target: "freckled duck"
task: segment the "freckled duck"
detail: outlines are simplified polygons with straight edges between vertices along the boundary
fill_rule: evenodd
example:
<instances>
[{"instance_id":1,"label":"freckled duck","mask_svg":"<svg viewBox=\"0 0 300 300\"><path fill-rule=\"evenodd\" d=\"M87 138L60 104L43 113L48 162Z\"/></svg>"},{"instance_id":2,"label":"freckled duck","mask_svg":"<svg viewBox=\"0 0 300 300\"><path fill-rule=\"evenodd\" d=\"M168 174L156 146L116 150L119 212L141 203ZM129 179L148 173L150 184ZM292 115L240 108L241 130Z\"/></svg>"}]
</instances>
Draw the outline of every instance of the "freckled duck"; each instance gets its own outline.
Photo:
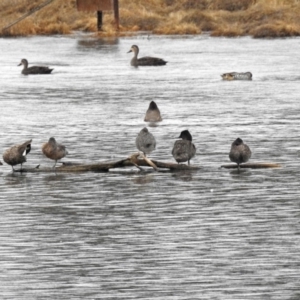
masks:
<instances>
[{"instance_id":1,"label":"freckled duck","mask_svg":"<svg viewBox=\"0 0 300 300\"><path fill-rule=\"evenodd\" d=\"M154 101L151 101L149 105L149 107L146 112L146 114L144 120L146 122L158 122L162 121L162 120L161 116L160 111L157 105Z\"/></svg>"},{"instance_id":2,"label":"freckled duck","mask_svg":"<svg viewBox=\"0 0 300 300\"><path fill-rule=\"evenodd\" d=\"M192 142L192 137L189 131L185 130L181 132L180 136L178 137L182 139L183 140L177 140L174 144L173 151L172 149L172 154L175 159L178 163L188 161L188 164L190 164L190 159L195 156L196 151L196 147L195 146Z\"/></svg>"},{"instance_id":3,"label":"freckled duck","mask_svg":"<svg viewBox=\"0 0 300 300\"><path fill-rule=\"evenodd\" d=\"M129 49L128 53L132 52L134 53L134 57L131 60L131 65L136 67L139 66L159 66L166 65L167 62L160 58L152 57L146 57L138 58L139 48L137 45L132 45L130 51Z\"/></svg>"},{"instance_id":4,"label":"freckled duck","mask_svg":"<svg viewBox=\"0 0 300 300\"><path fill-rule=\"evenodd\" d=\"M19 65L18 66L22 65L24 66L22 71L21 73L25 75L44 74L49 74L51 73L53 69L51 69L45 66L36 66L28 67L28 61L26 59L22 59Z\"/></svg>"},{"instance_id":5,"label":"freckled duck","mask_svg":"<svg viewBox=\"0 0 300 300\"><path fill-rule=\"evenodd\" d=\"M68 153L65 146L56 142L55 138L51 137L48 142L42 145L42 151L45 156L50 159L55 160L55 165L54 163L53 169L56 165L57 161L61 159L67 155Z\"/></svg>"},{"instance_id":6,"label":"freckled duck","mask_svg":"<svg viewBox=\"0 0 300 300\"><path fill-rule=\"evenodd\" d=\"M250 159L251 155L251 151L249 147L245 144L244 144L242 139L238 138L232 143L231 148L229 155L230 160L233 162L237 163L238 167L238 170L240 170L240 164L243 163L247 162Z\"/></svg>"},{"instance_id":7,"label":"freckled duck","mask_svg":"<svg viewBox=\"0 0 300 300\"><path fill-rule=\"evenodd\" d=\"M32 140L28 140L22 144L13 146L5 151L3 155L3 160L8 164L12 166L12 170L14 171L13 165L14 166L20 164L21 164L21 171L22 169L22 165L25 161L26 163L26 155L30 152L31 148L31 144Z\"/></svg>"},{"instance_id":8,"label":"freckled duck","mask_svg":"<svg viewBox=\"0 0 300 300\"><path fill-rule=\"evenodd\" d=\"M156 141L153 135L149 132L147 128L145 126L139 133L136 139L136 146L138 150L144 153L144 155L149 154L156 148Z\"/></svg>"},{"instance_id":9,"label":"freckled duck","mask_svg":"<svg viewBox=\"0 0 300 300\"><path fill-rule=\"evenodd\" d=\"M252 73L250 72L241 73L235 72L231 72L229 73L225 73L221 75L222 79L225 80L252 80Z\"/></svg>"}]
</instances>

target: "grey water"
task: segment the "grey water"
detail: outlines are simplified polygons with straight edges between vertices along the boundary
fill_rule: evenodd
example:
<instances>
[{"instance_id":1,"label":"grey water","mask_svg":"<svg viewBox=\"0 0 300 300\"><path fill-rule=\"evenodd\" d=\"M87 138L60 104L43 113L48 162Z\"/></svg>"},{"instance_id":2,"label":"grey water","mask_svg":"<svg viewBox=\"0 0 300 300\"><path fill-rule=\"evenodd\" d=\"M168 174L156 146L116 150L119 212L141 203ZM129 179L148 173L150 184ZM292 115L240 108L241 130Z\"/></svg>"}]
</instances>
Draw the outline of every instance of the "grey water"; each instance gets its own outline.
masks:
<instances>
[{"instance_id":1,"label":"grey water","mask_svg":"<svg viewBox=\"0 0 300 300\"><path fill-rule=\"evenodd\" d=\"M157 148L149 158L174 163L171 152L174 143L182 130L187 129L191 132L197 152L191 163L202 168L196 171L168 172L140 171L134 167L113 170L107 173L15 173L4 161L0 170L0 299L264 299L300 299L300 206L299 177L300 89L299 52L300 38L275 39L229 38L212 38L206 35L173 37L141 36L103 39L77 33L70 36L53 36L0 39L0 107L0 153L13 145L32 138L32 148L23 167L50 167L55 163L42 155L41 145L53 136L67 147L69 154L63 162L90 163L123 159L136 152L135 139L139 131L146 125L156 138ZM251 162L281 163L281 168L232 170L219 167L230 162L228 156L231 144L239 136L252 150ZM131 54L127 53L133 43L140 47L140 56L157 56L169 61L165 67L130 67ZM54 69L52 75L22 76L18 63L25 57L31 65L46 65ZM164 120L155 127L142 121L151 100L156 101ZM253 81L222 81L220 74L233 71L253 73Z\"/></svg>"}]
</instances>

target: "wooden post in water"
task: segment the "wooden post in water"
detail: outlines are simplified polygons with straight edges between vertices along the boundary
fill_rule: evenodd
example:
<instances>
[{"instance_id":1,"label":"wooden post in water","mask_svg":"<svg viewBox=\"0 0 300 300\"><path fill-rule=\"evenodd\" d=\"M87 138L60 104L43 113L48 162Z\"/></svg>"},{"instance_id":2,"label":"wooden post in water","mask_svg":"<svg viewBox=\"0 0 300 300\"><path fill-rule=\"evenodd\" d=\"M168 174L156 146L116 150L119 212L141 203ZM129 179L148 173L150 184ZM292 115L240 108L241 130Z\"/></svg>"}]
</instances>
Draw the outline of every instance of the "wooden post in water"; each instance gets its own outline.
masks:
<instances>
[{"instance_id":1,"label":"wooden post in water","mask_svg":"<svg viewBox=\"0 0 300 300\"><path fill-rule=\"evenodd\" d=\"M103 19L103 15L102 11L97 11L97 25L98 31L102 31Z\"/></svg>"},{"instance_id":2,"label":"wooden post in water","mask_svg":"<svg viewBox=\"0 0 300 300\"><path fill-rule=\"evenodd\" d=\"M113 0L113 2L114 15L116 30L119 30L119 5L118 0Z\"/></svg>"},{"instance_id":3,"label":"wooden post in water","mask_svg":"<svg viewBox=\"0 0 300 300\"><path fill-rule=\"evenodd\" d=\"M97 27L100 32L102 30L103 22L103 11L114 11L114 15L116 30L120 29L119 28L119 4L118 0L77 0L77 7L78 11L97 11Z\"/></svg>"}]
</instances>

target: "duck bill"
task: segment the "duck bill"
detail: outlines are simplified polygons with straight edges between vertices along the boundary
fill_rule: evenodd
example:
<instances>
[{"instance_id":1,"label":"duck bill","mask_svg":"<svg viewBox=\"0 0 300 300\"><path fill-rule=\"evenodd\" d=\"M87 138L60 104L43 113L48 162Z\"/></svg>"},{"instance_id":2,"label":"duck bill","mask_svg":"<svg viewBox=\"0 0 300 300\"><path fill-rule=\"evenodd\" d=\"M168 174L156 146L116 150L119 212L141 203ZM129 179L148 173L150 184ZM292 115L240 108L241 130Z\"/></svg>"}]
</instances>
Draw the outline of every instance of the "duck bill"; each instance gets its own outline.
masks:
<instances>
[{"instance_id":1,"label":"duck bill","mask_svg":"<svg viewBox=\"0 0 300 300\"><path fill-rule=\"evenodd\" d=\"M130 49L127 53L133 52L132 51L132 49Z\"/></svg>"}]
</instances>

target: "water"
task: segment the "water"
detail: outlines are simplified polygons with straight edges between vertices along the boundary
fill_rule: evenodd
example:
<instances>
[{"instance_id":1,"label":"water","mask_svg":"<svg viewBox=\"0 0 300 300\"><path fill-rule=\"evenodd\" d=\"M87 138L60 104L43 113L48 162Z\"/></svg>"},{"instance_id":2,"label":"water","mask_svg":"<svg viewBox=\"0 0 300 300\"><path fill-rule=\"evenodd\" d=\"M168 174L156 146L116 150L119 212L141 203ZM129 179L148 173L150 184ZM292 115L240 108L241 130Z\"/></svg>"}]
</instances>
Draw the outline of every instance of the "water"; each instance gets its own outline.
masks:
<instances>
[{"instance_id":1,"label":"water","mask_svg":"<svg viewBox=\"0 0 300 300\"><path fill-rule=\"evenodd\" d=\"M189 129L198 152L191 164L202 167L197 171L140 173L135 167L103 173L59 174L51 173L13 173L8 165L0 166L1 214L0 225L1 299L245 299L300 299L300 255L299 152L299 38L270 40L211 38L206 36L186 37L150 37L144 36L110 39L96 39L87 35L78 34L68 37L40 37L0 39L1 127L0 143L2 152L10 146L32 138L32 148L25 167L51 167L54 163L42 155L40 146L52 136L67 147L69 155L63 160L84 163L123 159L135 152L135 138L144 125L143 118L151 100L156 101L164 119L158 126L148 128L157 139L157 150L149 156L160 161L174 161L171 155L172 146L182 130ZM274 162L283 164L280 169L230 170L219 167L229 162L228 154L232 140L241 137L252 149L252 162ZM139 45L141 56L150 55L164 58L168 63L165 67L132 68L129 64L132 54L126 54L133 43ZM31 65L47 65L54 68L53 74L46 76L23 76L17 64L26 57ZM220 74L231 71L253 72L253 81L226 82L221 80Z\"/></svg>"}]
</instances>

